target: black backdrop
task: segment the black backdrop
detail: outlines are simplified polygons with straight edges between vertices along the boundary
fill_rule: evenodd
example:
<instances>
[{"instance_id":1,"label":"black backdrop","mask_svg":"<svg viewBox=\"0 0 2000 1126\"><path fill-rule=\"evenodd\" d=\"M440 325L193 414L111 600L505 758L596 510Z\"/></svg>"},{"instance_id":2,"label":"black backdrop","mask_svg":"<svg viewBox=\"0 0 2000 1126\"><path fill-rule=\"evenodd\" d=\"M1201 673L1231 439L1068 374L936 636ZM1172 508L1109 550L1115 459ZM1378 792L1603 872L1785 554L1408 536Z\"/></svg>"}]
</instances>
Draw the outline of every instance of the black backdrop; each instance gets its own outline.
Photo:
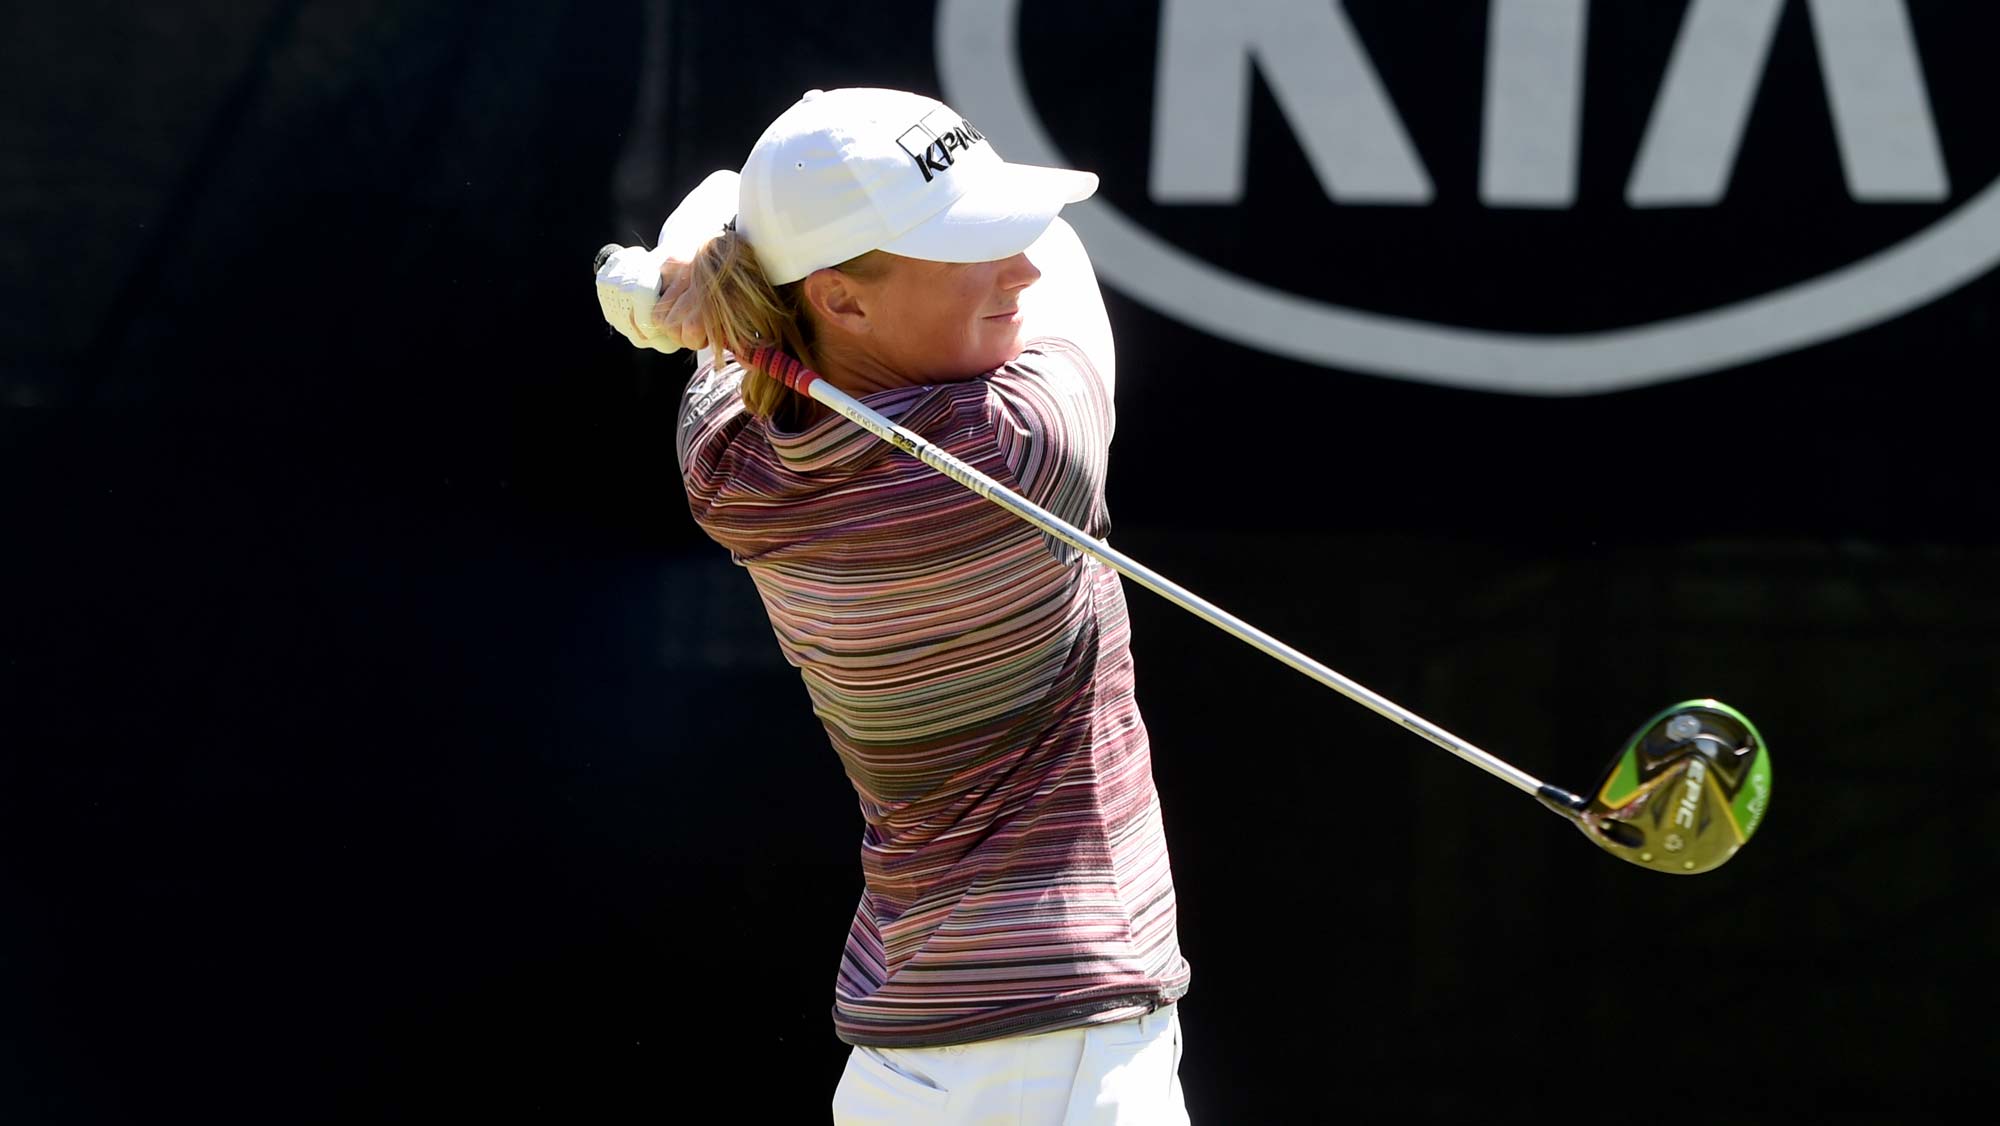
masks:
<instances>
[{"instance_id":1,"label":"black backdrop","mask_svg":"<svg viewBox=\"0 0 2000 1126\"><path fill-rule=\"evenodd\" d=\"M34 1123L201 1121L820 1121L842 1057L826 1016L836 951L858 888L851 797L747 584L686 518L667 435L685 361L637 354L601 327L581 264L601 241L646 239L671 202L807 87L876 83L937 92L930 5L261 2L240 4L18 6L0 39L6 178L0 455L0 1121ZM1184 1078L1199 1122L1462 1118L1540 1108L1602 1116L1925 1117L1957 1096L1990 1096L1995 660L2000 627L1986 399L2000 286L1988 275L1885 325L1759 363L1607 396L1552 398L1459 391L1277 359L1190 330L1111 289L1123 378L1111 497L1119 546L1415 710L1551 780L1582 787L1633 725L1670 701L1713 693L1755 716L1776 751L1775 811L1751 848L1716 874L1679 881L1626 869L1502 786L1135 590L1135 647L1194 971ZM1283 143L1284 117L1261 84L1252 99L1254 164L1244 206L1173 211L1143 189L1154 6L1029 3L1021 8L1026 79L1058 140L1142 221L1271 283L1397 314L1540 332L1597 328L1729 301L1893 244L1978 193L1996 174L1988 6L1909 3L1952 182L1943 204L1861 208L1845 195L1803 3L1787 6L1726 207L1647 218L1619 195L1682 4L1594 10L1580 198L1568 212L1494 212L1475 198L1484 4L1345 4L1438 187L1430 208L1333 208ZM1276 906L1290 922L1275 943L1242 925Z\"/></svg>"}]
</instances>

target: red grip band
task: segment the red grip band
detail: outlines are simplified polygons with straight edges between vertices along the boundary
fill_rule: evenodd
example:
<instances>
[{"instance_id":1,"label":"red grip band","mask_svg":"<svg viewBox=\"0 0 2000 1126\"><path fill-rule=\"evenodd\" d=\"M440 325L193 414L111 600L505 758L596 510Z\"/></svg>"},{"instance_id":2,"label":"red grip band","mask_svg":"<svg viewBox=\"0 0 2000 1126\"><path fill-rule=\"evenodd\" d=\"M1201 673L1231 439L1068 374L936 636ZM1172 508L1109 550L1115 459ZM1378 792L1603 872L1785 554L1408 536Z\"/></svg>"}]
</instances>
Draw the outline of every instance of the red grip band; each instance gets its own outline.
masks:
<instances>
[{"instance_id":1,"label":"red grip band","mask_svg":"<svg viewBox=\"0 0 2000 1126\"><path fill-rule=\"evenodd\" d=\"M794 358L775 348L760 347L753 350L746 359L750 366L757 368L786 386L801 393L806 393L811 383L820 377Z\"/></svg>"}]
</instances>

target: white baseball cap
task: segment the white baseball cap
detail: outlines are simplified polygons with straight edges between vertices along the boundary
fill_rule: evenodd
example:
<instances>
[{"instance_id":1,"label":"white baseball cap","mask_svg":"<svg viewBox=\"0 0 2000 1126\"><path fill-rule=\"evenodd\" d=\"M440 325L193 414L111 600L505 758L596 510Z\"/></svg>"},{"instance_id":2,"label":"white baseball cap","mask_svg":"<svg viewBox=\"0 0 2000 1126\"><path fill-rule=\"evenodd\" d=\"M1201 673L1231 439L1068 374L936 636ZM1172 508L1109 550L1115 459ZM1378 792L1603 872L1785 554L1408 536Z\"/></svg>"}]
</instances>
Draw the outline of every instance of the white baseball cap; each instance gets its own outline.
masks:
<instances>
[{"instance_id":1,"label":"white baseball cap","mask_svg":"<svg viewBox=\"0 0 2000 1126\"><path fill-rule=\"evenodd\" d=\"M1065 204L1087 199L1097 188L1098 176L1081 171L1005 163L976 128L937 99L888 89L852 88L809 92L764 130L740 172L736 229L751 247L771 284L784 284L873 250L940 262L988 262L1021 253L1038 238Z\"/></svg>"}]
</instances>

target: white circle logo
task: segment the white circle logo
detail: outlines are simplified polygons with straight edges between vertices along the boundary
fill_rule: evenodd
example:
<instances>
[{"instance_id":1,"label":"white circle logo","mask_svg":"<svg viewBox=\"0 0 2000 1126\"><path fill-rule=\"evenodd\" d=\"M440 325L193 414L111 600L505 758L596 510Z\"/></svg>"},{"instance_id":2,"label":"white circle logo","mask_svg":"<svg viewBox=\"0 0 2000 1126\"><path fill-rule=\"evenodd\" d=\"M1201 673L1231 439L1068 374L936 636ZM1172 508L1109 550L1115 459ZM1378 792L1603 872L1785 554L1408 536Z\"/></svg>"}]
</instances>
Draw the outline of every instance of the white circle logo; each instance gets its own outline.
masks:
<instances>
[{"instance_id":1,"label":"white circle logo","mask_svg":"<svg viewBox=\"0 0 2000 1126\"><path fill-rule=\"evenodd\" d=\"M1165 315L1224 339L1284 357L1363 373L1485 391L1540 395L1598 394L1669 381L1767 358L1856 332L1918 308L1972 281L2000 262L2000 182L1994 182L1915 235L1831 272L1754 297L1687 315L1602 331L1545 334L1496 331L1422 321L1323 302L1246 278L1189 253L1135 222L1100 197L1064 211L1088 246L1106 282ZM1032 107L1018 55L1018 0L940 0L936 37L937 66L947 101L996 140L1009 160L1069 167ZM1718 19L1741 20L1744 13L1777 12L1778 0L1714 7ZM1676 192L1674 165L1663 161L1662 193Z\"/></svg>"}]
</instances>

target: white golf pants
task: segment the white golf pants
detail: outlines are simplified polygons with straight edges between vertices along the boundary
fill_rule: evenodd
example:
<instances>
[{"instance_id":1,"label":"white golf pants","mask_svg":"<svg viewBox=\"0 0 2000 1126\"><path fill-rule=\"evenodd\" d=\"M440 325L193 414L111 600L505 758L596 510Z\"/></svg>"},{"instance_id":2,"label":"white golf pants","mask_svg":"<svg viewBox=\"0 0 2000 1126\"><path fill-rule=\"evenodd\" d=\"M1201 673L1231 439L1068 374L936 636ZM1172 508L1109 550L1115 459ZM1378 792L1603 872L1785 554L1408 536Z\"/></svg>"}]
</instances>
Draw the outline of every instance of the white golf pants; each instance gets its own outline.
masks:
<instances>
[{"instance_id":1,"label":"white golf pants","mask_svg":"<svg viewBox=\"0 0 2000 1126\"><path fill-rule=\"evenodd\" d=\"M837 1126L1188 1126L1177 1069L1183 1048L1176 1006L1170 1004L1146 1016L1117 1023L941 1047L912 1049L854 1048L835 1092L831 1110Z\"/></svg>"}]
</instances>

